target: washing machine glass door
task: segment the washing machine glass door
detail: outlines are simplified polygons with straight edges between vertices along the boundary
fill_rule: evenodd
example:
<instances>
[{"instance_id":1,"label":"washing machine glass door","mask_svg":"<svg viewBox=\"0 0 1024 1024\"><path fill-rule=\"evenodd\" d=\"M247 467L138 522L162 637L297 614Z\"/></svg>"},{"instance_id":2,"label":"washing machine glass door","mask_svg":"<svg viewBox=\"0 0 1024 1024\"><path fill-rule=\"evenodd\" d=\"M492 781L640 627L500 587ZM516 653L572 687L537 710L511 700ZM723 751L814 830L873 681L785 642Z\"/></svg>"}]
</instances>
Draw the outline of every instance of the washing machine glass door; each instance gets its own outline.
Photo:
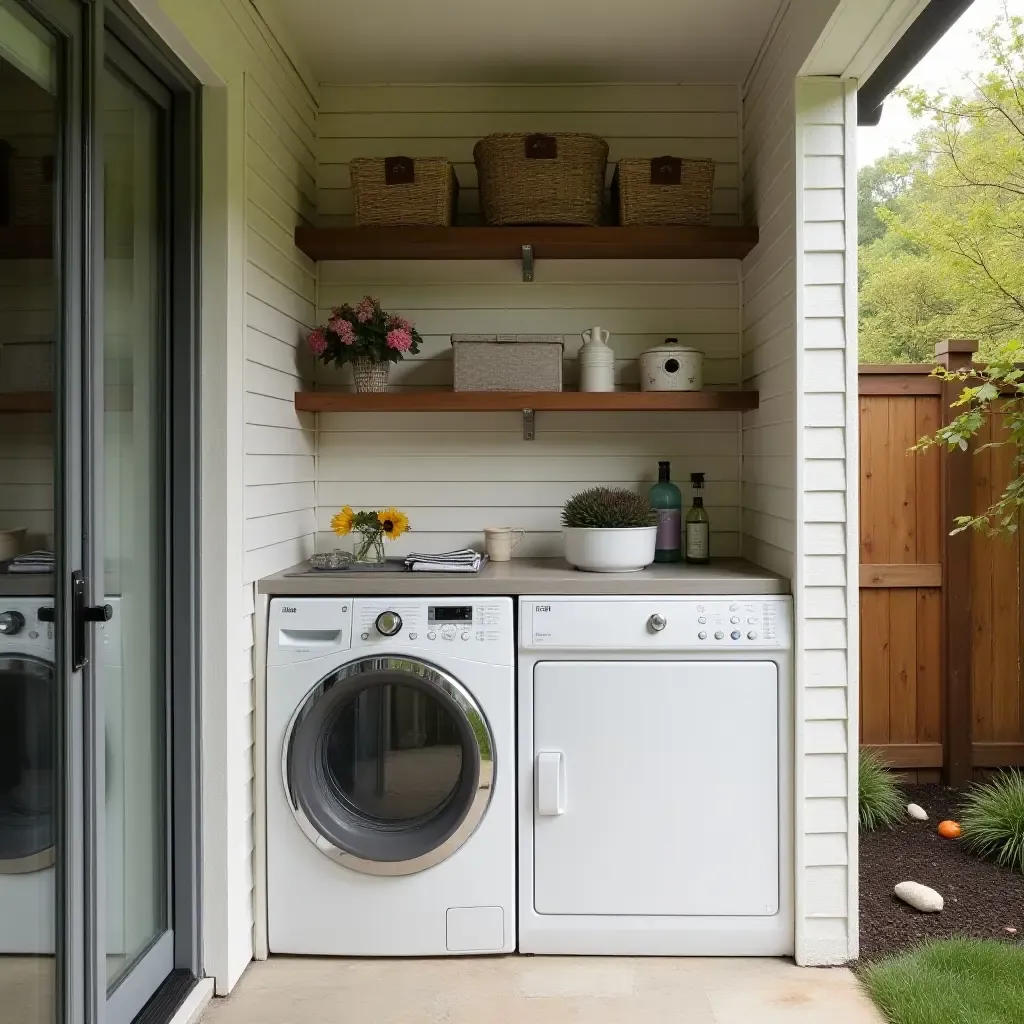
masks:
<instances>
[{"instance_id":1,"label":"washing machine glass door","mask_svg":"<svg viewBox=\"0 0 1024 1024\"><path fill-rule=\"evenodd\" d=\"M372 874L397 875L421 871L447 858L463 845L482 820L490 800L495 750L487 720L469 691L450 675L415 658L381 657L356 660L325 677L307 695L288 726L283 749L284 782L291 809L306 835L321 851L350 868Z\"/></svg>"},{"instance_id":2,"label":"washing machine glass door","mask_svg":"<svg viewBox=\"0 0 1024 1024\"><path fill-rule=\"evenodd\" d=\"M25 873L49 867L54 861L55 738L52 729L55 718L55 677L51 662L24 655L0 654L0 874Z\"/></svg>"}]
</instances>

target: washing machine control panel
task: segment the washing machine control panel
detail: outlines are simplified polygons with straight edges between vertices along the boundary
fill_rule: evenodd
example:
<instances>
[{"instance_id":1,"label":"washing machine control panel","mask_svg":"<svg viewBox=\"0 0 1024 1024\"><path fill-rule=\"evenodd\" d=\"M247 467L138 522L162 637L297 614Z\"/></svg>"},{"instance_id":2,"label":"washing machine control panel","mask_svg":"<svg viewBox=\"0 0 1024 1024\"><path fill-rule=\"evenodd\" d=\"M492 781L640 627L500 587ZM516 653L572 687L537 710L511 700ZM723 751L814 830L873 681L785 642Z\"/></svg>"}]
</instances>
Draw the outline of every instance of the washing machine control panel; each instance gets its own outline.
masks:
<instances>
[{"instance_id":1,"label":"washing machine control panel","mask_svg":"<svg viewBox=\"0 0 1024 1024\"><path fill-rule=\"evenodd\" d=\"M653 650L775 649L790 646L792 632L790 599L786 597L733 597L685 598L675 597L522 599L520 613L522 646L531 648Z\"/></svg>"},{"instance_id":2,"label":"washing machine control panel","mask_svg":"<svg viewBox=\"0 0 1024 1024\"><path fill-rule=\"evenodd\" d=\"M353 630L355 645L373 647L415 646L420 649L446 651L455 655L473 658L490 658L492 652L503 651L512 638L512 605L508 598L477 598L469 599L355 599Z\"/></svg>"}]
</instances>

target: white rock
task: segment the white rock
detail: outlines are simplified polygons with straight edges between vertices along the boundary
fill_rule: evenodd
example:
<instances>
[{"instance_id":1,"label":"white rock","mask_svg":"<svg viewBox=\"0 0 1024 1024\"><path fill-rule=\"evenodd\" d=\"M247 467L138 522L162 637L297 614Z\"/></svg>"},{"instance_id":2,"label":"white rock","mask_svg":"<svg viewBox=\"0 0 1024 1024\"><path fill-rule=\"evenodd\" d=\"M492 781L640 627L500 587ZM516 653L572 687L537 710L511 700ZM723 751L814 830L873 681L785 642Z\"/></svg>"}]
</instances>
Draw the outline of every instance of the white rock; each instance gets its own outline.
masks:
<instances>
[{"instance_id":1,"label":"white rock","mask_svg":"<svg viewBox=\"0 0 1024 1024\"><path fill-rule=\"evenodd\" d=\"M944 904L943 897L936 891L920 883L912 881L905 881L896 885L894 889L895 895L904 902L920 911L930 913L942 911Z\"/></svg>"},{"instance_id":2,"label":"white rock","mask_svg":"<svg viewBox=\"0 0 1024 1024\"><path fill-rule=\"evenodd\" d=\"M921 821L928 820L928 814L922 807L914 803L912 803L907 805L907 812L911 818Z\"/></svg>"}]
</instances>

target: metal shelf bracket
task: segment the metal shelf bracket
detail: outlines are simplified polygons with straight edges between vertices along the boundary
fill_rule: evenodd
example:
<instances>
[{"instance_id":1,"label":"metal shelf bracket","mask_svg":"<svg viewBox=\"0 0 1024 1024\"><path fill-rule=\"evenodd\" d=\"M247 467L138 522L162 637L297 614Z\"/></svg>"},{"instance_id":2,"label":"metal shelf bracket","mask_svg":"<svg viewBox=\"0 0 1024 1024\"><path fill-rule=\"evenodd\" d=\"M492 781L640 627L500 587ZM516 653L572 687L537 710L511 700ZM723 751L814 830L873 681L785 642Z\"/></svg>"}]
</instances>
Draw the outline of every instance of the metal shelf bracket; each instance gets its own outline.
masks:
<instances>
[{"instance_id":1,"label":"metal shelf bracket","mask_svg":"<svg viewBox=\"0 0 1024 1024\"><path fill-rule=\"evenodd\" d=\"M532 409L522 409L522 432L524 441L531 441L535 439L535 411Z\"/></svg>"},{"instance_id":2,"label":"metal shelf bracket","mask_svg":"<svg viewBox=\"0 0 1024 1024\"><path fill-rule=\"evenodd\" d=\"M522 281L531 283L534 279L534 257L533 246L530 244L524 244L521 249L522 271Z\"/></svg>"}]
</instances>

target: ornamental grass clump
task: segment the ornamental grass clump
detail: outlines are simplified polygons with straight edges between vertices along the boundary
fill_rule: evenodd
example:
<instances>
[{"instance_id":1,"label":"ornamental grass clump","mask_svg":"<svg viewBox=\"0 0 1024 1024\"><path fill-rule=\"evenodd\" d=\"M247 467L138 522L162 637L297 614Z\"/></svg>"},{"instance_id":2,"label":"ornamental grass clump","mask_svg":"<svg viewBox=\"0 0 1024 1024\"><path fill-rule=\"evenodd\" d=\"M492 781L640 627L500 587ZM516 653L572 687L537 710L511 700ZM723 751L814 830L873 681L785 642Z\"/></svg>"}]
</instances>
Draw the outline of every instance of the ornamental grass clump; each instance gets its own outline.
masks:
<instances>
[{"instance_id":1,"label":"ornamental grass clump","mask_svg":"<svg viewBox=\"0 0 1024 1024\"><path fill-rule=\"evenodd\" d=\"M1002 772L990 781L974 788L967 797L965 806L960 818L962 841L973 853L1024 874L1024 773L1016 769Z\"/></svg>"},{"instance_id":2,"label":"ornamental grass clump","mask_svg":"<svg viewBox=\"0 0 1024 1024\"><path fill-rule=\"evenodd\" d=\"M643 528L653 526L656 520L647 497L632 490L601 487L595 487L578 493L569 498L562 510L562 523L564 527L576 529Z\"/></svg>"},{"instance_id":3,"label":"ornamental grass clump","mask_svg":"<svg viewBox=\"0 0 1024 1024\"><path fill-rule=\"evenodd\" d=\"M886 763L876 752L869 749L861 749L859 757L859 778L858 782L859 796L859 821L862 829L873 830L882 827L893 827L904 815L904 795L896 784Z\"/></svg>"}]
</instances>

